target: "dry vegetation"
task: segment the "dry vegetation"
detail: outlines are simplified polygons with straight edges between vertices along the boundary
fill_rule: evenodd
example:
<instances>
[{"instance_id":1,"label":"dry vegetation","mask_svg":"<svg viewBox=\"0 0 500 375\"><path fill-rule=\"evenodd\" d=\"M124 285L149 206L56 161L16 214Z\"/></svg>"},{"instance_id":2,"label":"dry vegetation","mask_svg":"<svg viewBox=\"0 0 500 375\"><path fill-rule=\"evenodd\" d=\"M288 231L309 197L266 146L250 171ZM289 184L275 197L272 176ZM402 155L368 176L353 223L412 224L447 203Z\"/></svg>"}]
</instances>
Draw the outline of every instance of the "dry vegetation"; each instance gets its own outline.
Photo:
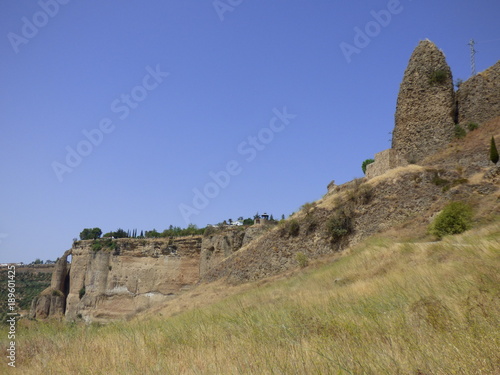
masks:
<instances>
[{"instance_id":1,"label":"dry vegetation","mask_svg":"<svg viewBox=\"0 0 500 375\"><path fill-rule=\"evenodd\" d=\"M496 374L500 368L500 257L500 225L499 221L461 235L449 237L438 243L398 243L386 237L371 238L339 255L318 261L286 278L278 278L233 288L234 295L228 297L222 284L217 284L211 295L217 301L211 304L200 294L200 289L194 290L181 301L187 309L190 299L204 298L199 307L169 316L149 315L144 319L101 326L21 321L18 327L18 368L11 373L28 374L412 374ZM6 336L2 331L0 347L5 353Z\"/></svg>"}]
</instances>

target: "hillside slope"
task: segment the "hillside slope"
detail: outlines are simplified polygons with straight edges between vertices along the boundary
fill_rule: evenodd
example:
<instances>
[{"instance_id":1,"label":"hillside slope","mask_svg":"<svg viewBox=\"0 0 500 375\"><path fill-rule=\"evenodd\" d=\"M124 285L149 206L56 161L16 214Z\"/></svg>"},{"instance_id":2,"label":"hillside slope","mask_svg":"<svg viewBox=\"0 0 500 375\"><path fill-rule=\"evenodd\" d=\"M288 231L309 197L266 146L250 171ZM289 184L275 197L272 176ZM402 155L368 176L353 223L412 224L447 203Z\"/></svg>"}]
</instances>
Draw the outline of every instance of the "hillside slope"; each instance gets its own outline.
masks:
<instances>
[{"instance_id":1,"label":"hillside slope","mask_svg":"<svg viewBox=\"0 0 500 375\"><path fill-rule=\"evenodd\" d=\"M499 168L489 161L489 141L492 135L500 138L500 117L469 133L462 139L456 139L440 152L431 156L418 165L397 168L370 180L363 178L333 188L321 199L313 203L304 205L302 210L267 233L224 260L205 275L204 281L224 280L235 283L258 279L298 267L296 253L302 253L312 259L353 245L373 234L392 228L401 235L419 236L425 239L427 227L431 220L448 202L456 200L467 201L475 207L476 221L500 212L499 198L500 176Z\"/></svg>"},{"instance_id":2,"label":"hillside slope","mask_svg":"<svg viewBox=\"0 0 500 375\"><path fill-rule=\"evenodd\" d=\"M81 373L132 374L332 374L495 374L500 366L500 274L500 216L493 223L435 243L400 242L384 235L375 236L341 253L334 254L286 277L268 279L229 288L234 295L224 298L216 297L216 288L224 295L225 289L221 283L204 284L182 296L183 312L165 309L135 321L113 323L105 326L21 321L18 330L23 332L18 343L18 367L11 373L28 374L52 373L57 374ZM1 334L0 346L3 351L6 347L6 335ZM215 299L207 302L207 294Z\"/></svg>"}]
</instances>

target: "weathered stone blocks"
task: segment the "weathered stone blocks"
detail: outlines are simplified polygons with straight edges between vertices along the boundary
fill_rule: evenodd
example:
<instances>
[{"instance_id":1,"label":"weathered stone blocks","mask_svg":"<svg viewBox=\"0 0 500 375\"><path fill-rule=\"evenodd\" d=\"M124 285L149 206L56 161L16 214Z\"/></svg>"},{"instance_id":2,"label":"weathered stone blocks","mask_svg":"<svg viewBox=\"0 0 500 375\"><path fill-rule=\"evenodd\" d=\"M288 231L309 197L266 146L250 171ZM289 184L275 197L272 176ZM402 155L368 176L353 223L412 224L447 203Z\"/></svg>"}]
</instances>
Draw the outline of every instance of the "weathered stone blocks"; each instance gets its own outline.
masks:
<instances>
[{"instance_id":1,"label":"weathered stone blocks","mask_svg":"<svg viewBox=\"0 0 500 375\"><path fill-rule=\"evenodd\" d=\"M452 140L454 132L456 108L452 74L444 55L432 42L426 40L420 42L411 57L400 87L395 118L395 125L392 142L392 148L402 157L410 163L417 163L427 156L437 151Z\"/></svg>"},{"instance_id":2,"label":"weathered stone blocks","mask_svg":"<svg viewBox=\"0 0 500 375\"><path fill-rule=\"evenodd\" d=\"M500 60L497 63L486 70L472 77L461 84L456 94L458 106L458 122L464 125L471 122L480 124L485 122L500 115Z\"/></svg>"},{"instance_id":3,"label":"weathered stone blocks","mask_svg":"<svg viewBox=\"0 0 500 375\"><path fill-rule=\"evenodd\" d=\"M401 157L398 154L394 149L388 149L375 154L375 162L367 165L366 172L366 178L372 178L381 175L388 171L388 170L409 164Z\"/></svg>"}]
</instances>

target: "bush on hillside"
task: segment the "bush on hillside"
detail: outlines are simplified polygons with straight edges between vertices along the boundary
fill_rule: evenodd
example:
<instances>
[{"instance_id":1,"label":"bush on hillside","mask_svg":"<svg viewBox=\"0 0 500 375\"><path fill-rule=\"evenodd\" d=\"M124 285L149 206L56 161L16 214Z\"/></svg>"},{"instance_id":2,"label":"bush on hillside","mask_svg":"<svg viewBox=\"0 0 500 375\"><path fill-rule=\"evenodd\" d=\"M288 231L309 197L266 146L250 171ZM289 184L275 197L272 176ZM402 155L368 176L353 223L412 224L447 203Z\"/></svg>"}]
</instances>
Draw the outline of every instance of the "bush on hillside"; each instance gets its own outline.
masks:
<instances>
[{"instance_id":1,"label":"bush on hillside","mask_svg":"<svg viewBox=\"0 0 500 375\"><path fill-rule=\"evenodd\" d=\"M333 214L327 222L326 226L327 232L331 237L332 241L336 241L347 235L351 233L353 228L351 216L349 215L345 209L341 209Z\"/></svg>"},{"instance_id":2,"label":"bush on hillside","mask_svg":"<svg viewBox=\"0 0 500 375\"><path fill-rule=\"evenodd\" d=\"M279 228L279 233L281 237L289 236L290 237L295 237L299 235L300 231L300 224L297 219L293 219L289 220L283 220L279 222L280 230Z\"/></svg>"},{"instance_id":3,"label":"bush on hillside","mask_svg":"<svg viewBox=\"0 0 500 375\"><path fill-rule=\"evenodd\" d=\"M446 235L458 234L462 233L471 228L472 224L472 210L470 206L463 202L451 202L437 215L430 227L429 232L439 238L441 238Z\"/></svg>"},{"instance_id":4,"label":"bush on hillside","mask_svg":"<svg viewBox=\"0 0 500 375\"><path fill-rule=\"evenodd\" d=\"M360 204L364 205L369 203L371 201L373 194L373 190L371 185L366 183L362 183L361 179L357 179L355 184L352 189L349 189L346 194L347 200L351 203L356 204Z\"/></svg>"},{"instance_id":5,"label":"bush on hillside","mask_svg":"<svg viewBox=\"0 0 500 375\"><path fill-rule=\"evenodd\" d=\"M457 139L461 139L465 137L467 133L465 129L461 126L458 124L456 124L455 127L454 132L455 136Z\"/></svg>"},{"instance_id":6,"label":"bush on hillside","mask_svg":"<svg viewBox=\"0 0 500 375\"><path fill-rule=\"evenodd\" d=\"M300 225L298 221L294 219L292 219L288 224L288 234L291 236L297 236L299 233L300 229Z\"/></svg>"},{"instance_id":7,"label":"bush on hillside","mask_svg":"<svg viewBox=\"0 0 500 375\"><path fill-rule=\"evenodd\" d=\"M295 258L300 268L305 268L309 263L308 257L302 252L299 252L295 254Z\"/></svg>"},{"instance_id":8,"label":"bush on hillside","mask_svg":"<svg viewBox=\"0 0 500 375\"><path fill-rule=\"evenodd\" d=\"M479 126L478 124L473 122L470 122L466 125L468 129L470 131L476 130Z\"/></svg>"},{"instance_id":9,"label":"bush on hillside","mask_svg":"<svg viewBox=\"0 0 500 375\"><path fill-rule=\"evenodd\" d=\"M365 159L367 160L363 161L362 166L362 170L364 174L366 174L366 170L367 166L375 161L374 159Z\"/></svg>"}]
</instances>

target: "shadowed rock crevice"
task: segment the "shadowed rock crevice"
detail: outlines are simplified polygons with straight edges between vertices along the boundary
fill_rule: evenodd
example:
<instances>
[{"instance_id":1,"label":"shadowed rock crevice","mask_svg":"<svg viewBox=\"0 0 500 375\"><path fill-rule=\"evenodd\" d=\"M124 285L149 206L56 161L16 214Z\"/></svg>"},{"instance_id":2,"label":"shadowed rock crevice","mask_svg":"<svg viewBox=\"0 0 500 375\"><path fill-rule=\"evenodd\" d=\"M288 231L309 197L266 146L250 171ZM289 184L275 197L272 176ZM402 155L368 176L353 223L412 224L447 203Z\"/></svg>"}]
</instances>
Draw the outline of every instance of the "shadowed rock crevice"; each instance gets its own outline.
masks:
<instances>
[{"instance_id":1,"label":"shadowed rock crevice","mask_svg":"<svg viewBox=\"0 0 500 375\"><path fill-rule=\"evenodd\" d=\"M66 310L66 301L69 290L69 286L70 280L69 276L71 267L67 260L68 256L71 255L72 251L68 250L59 259L56 264L53 274L52 273L51 285L46 289L37 297L33 299L29 315L32 318L44 319L48 317L64 317Z\"/></svg>"}]
</instances>

